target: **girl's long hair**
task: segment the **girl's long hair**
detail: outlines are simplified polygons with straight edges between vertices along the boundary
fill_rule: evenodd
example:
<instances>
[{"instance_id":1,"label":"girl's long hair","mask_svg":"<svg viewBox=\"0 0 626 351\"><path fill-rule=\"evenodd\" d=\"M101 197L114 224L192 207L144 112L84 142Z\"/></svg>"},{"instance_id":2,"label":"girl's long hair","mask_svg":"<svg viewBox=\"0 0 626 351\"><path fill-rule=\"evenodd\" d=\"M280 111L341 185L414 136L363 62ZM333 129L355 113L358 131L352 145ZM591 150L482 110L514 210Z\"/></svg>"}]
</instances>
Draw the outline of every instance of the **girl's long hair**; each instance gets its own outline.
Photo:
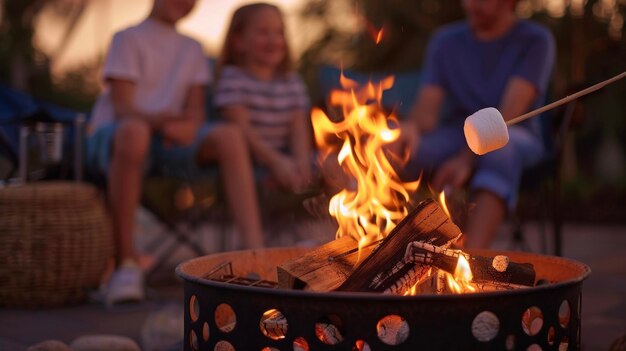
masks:
<instances>
[{"instance_id":1,"label":"girl's long hair","mask_svg":"<svg viewBox=\"0 0 626 351\"><path fill-rule=\"evenodd\" d=\"M237 51L235 45L235 40L236 36L241 35L249 24L253 16L262 9L271 9L275 11L283 18L282 12L277 6L267 3L260 3L262 2L245 5L239 8L234 12L223 43L221 54L218 60L216 70L216 78L219 80L222 69L227 65L243 66L245 58L242 53ZM277 73L286 74L292 69L292 65L289 47L285 37L285 56L281 63L277 66Z\"/></svg>"}]
</instances>

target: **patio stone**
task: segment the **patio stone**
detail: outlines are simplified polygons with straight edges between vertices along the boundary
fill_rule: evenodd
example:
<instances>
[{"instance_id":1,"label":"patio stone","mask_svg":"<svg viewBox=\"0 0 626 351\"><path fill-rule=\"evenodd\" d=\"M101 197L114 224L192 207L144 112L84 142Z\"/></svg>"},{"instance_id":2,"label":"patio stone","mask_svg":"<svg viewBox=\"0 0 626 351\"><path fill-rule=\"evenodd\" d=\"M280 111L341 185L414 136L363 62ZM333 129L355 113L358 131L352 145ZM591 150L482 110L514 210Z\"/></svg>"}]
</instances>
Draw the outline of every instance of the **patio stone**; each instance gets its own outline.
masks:
<instances>
[{"instance_id":1,"label":"patio stone","mask_svg":"<svg viewBox=\"0 0 626 351\"><path fill-rule=\"evenodd\" d=\"M72 351L141 351L140 347L131 339L127 337L112 335L88 335L80 337L73 341L70 345Z\"/></svg>"},{"instance_id":2,"label":"patio stone","mask_svg":"<svg viewBox=\"0 0 626 351\"><path fill-rule=\"evenodd\" d=\"M67 344L57 340L47 340L32 346L27 349L27 351L72 351Z\"/></svg>"}]
</instances>

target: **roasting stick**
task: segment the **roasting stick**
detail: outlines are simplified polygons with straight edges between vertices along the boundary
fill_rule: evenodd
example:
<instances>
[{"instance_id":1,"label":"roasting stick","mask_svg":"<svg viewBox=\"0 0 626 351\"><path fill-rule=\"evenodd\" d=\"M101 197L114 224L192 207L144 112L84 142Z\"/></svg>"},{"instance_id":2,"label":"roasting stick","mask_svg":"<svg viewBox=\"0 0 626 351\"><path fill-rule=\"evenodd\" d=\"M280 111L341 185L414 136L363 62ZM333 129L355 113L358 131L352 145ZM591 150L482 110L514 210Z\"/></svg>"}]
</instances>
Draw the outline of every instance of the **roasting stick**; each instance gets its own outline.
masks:
<instances>
[{"instance_id":1,"label":"roasting stick","mask_svg":"<svg viewBox=\"0 0 626 351\"><path fill-rule=\"evenodd\" d=\"M544 112L567 103L588 94L598 90L614 82L626 77L626 71L611 78L596 84L583 90L556 101L547 105L524 114L510 120L505 123L510 126L518 123L538 115Z\"/></svg>"},{"instance_id":2,"label":"roasting stick","mask_svg":"<svg viewBox=\"0 0 626 351\"><path fill-rule=\"evenodd\" d=\"M478 155L482 155L501 148L507 144L509 139L508 127L538 115L544 112L572 101L580 97L588 94L626 77L626 71L615 76L557 101L509 120L505 121L500 112L496 109L492 107L479 110L465 119L464 131L467 143L471 150Z\"/></svg>"}]
</instances>

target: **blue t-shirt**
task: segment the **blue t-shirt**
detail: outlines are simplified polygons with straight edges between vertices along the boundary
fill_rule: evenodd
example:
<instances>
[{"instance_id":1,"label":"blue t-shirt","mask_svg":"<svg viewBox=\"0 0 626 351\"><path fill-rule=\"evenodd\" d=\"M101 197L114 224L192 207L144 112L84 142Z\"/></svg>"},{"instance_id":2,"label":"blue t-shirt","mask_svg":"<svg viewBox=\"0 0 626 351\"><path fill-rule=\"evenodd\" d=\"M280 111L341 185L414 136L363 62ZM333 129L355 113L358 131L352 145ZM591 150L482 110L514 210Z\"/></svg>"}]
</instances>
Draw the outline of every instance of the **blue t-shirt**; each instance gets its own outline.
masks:
<instances>
[{"instance_id":1,"label":"blue t-shirt","mask_svg":"<svg viewBox=\"0 0 626 351\"><path fill-rule=\"evenodd\" d=\"M445 124L462 124L466 117L485 107L499 107L506 86L510 78L514 76L524 79L535 86L539 94L531 109L540 106L545 100L545 95L552 71L555 54L554 40L549 30L542 26L525 20L519 20L510 31L498 39L487 41L481 41L474 36L467 22L460 22L445 26L433 34L428 45L422 79L424 85L435 85L444 89L446 98L442 120ZM540 130L538 119L530 119L521 124L538 134Z\"/></svg>"}]
</instances>

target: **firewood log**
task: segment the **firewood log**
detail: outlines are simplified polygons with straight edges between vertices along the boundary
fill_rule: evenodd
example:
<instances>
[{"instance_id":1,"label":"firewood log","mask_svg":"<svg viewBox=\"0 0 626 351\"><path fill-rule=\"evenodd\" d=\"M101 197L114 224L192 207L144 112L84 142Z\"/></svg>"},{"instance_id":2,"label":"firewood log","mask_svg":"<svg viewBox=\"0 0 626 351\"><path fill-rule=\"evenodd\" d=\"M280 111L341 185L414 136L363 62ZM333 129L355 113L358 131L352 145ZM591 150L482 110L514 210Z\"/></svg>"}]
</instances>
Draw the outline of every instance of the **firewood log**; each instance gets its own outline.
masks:
<instances>
[{"instance_id":1,"label":"firewood log","mask_svg":"<svg viewBox=\"0 0 626 351\"><path fill-rule=\"evenodd\" d=\"M404 260L405 251L408 244L415 241L430 243L434 245L446 248L461 236L461 231L450 219L436 201L430 199L422 202L404 219L400 222L373 252L358 265L354 271L337 290L341 291L386 292L400 281L407 285L424 278L428 275L429 267Z\"/></svg>"}]
</instances>

